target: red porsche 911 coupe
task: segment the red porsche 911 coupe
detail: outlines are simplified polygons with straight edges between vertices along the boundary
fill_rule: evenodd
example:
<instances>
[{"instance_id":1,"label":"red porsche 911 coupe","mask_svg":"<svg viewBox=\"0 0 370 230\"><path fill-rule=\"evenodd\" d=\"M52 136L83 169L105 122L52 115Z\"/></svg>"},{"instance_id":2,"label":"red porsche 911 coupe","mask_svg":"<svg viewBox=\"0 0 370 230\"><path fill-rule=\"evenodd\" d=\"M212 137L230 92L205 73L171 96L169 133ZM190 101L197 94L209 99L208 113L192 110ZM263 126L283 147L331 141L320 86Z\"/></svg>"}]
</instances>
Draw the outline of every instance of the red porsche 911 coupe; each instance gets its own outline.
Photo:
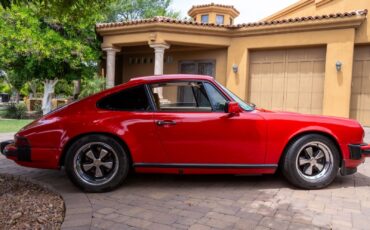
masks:
<instances>
[{"instance_id":1,"label":"red porsche 911 coupe","mask_svg":"<svg viewBox=\"0 0 370 230\"><path fill-rule=\"evenodd\" d=\"M279 168L290 182L296 186L306 189L322 188L330 184L340 171L342 176L355 173L366 156L370 156L370 145L363 144L364 130L358 122L348 119L283 112L275 112L257 108L243 101L211 77L191 75L165 75L135 78L126 83L70 104L54 111L26 126L16 134L14 140L1 143L1 152L8 158L23 166L57 169L64 167L71 180L78 186L87 191L98 192L112 190L122 183L130 170L142 173L213 174L272 174Z\"/></svg>"}]
</instances>

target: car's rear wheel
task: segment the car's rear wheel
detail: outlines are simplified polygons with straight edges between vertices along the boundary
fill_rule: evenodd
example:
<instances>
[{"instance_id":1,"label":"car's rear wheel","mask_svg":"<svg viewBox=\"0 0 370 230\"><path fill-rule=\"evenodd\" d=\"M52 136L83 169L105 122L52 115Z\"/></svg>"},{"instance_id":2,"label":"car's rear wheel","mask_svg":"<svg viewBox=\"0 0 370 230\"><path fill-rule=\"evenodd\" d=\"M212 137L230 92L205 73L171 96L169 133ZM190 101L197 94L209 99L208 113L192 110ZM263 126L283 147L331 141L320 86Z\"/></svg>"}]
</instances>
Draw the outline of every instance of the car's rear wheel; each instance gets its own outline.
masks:
<instances>
[{"instance_id":1,"label":"car's rear wheel","mask_svg":"<svg viewBox=\"0 0 370 230\"><path fill-rule=\"evenodd\" d=\"M329 185L335 178L339 169L340 154L335 144L328 138L324 136L316 134L310 134L301 137L293 142L287 149L282 162L282 168L284 176L295 186L306 189L316 189L323 188Z\"/></svg>"},{"instance_id":2,"label":"car's rear wheel","mask_svg":"<svg viewBox=\"0 0 370 230\"><path fill-rule=\"evenodd\" d=\"M88 135L90 136L85 136L73 143L67 152L65 164L66 172L74 184L86 191L93 192L100 192L112 190L121 184L128 174L129 164L128 155L122 146L115 139L102 135Z\"/></svg>"}]
</instances>

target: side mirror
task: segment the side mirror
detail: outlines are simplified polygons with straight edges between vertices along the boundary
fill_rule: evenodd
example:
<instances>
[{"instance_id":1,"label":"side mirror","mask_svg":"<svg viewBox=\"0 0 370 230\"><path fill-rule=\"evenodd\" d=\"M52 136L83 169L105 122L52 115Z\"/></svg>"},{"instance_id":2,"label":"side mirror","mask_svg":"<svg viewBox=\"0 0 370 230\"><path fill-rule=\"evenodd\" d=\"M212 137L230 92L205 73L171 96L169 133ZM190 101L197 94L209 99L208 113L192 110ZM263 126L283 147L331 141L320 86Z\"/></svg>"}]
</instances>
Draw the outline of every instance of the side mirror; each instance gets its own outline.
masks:
<instances>
[{"instance_id":1,"label":"side mirror","mask_svg":"<svg viewBox=\"0 0 370 230\"><path fill-rule=\"evenodd\" d=\"M228 102L226 105L225 110L226 110L225 112L230 114L232 115L236 115L240 113L241 111L242 113L242 111L238 103L236 102Z\"/></svg>"}]
</instances>

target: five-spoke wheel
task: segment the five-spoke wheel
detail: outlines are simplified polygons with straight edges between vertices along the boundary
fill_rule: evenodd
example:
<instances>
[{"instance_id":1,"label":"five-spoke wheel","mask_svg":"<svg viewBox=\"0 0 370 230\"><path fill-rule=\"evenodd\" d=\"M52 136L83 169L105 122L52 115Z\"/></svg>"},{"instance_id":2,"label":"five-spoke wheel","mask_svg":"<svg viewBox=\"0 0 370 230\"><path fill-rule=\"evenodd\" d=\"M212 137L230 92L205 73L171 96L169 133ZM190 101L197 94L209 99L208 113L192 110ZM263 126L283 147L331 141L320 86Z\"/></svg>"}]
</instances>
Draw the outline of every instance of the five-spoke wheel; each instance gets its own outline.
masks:
<instances>
[{"instance_id":1,"label":"five-spoke wheel","mask_svg":"<svg viewBox=\"0 0 370 230\"><path fill-rule=\"evenodd\" d=\"M75 155L74 160L74 168L76 175L80 177L80 179L91 185L100 185L108 182L114 177L117 172L119 166L117 154L110 146L104 143L100 142L92 142L84 145L79 149Z\"/></svg>"},{"instance_id":2,"label":"five-spoke wheel","mask_svg":"<svg viewBox=\"0 0 370 230\"><path fill-rule=\"evenodd\" d=\"M332 140L324 136L316 134L310 134L301 137L293 142L287 149L282 162L282 169L285 177L293 184L299 187L308 189L321 188L326 186L334 180L339 168L339 152Z\"/></svg>"},{"instance_id":3,"label":"five-spoke wheel","mask_svg":"<svg viewBox=\"0 0 370 230\"><path fill-rule=\"evenodd\" d=\"M73 143L73 144L68 150L66 157L65 167L68 174L74 183L85 190L88 191L98 192L111 190L120 184L125 178L128 172L128 155L122 146L115 139L102 135L90 135L84 137Z\"/></svg>"}]
</instances>

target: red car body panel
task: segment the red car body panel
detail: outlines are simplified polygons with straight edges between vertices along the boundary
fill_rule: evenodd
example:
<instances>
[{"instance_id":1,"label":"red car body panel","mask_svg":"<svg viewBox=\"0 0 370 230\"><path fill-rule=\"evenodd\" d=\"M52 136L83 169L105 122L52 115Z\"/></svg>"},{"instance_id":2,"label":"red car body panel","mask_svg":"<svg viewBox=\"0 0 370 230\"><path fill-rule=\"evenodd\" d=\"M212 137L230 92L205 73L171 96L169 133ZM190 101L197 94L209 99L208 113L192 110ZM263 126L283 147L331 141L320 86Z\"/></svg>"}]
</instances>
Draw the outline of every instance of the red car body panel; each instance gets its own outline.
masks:
<instances>
[{"instance_id":1,"label":"red car body panel","mask_svg":"<svg viewBox=\"0 0 370 230\"><path fill-rule=\"evenodd\" d=\"M354 144L359 145L363 143L364 130L358 122L348 119L283 112L273 112L261 109L257 109L253 111L244 111L234 116L224 112L146 112L108 111L97 108L96 104L98 100L106 96L124 89L143 84L150 84L164 81L183 80L195 80L211 82L222 91L211 77L203 76L175 75L136 78L126 83L73 103L55 111L30 124L16 134L16 138L22 137L26 138L31 147L31 161L25 162L10 156L8 158L15 160L18 164L31 167L58 169L63 163L63 157L70 143L83 135L94 133L101 133L113 136L125 143L130 153L133 165L148 164L147 167L134 167L137 172L205 174L215 173L229 174L263 174L274 173L281 157L289 143L297 137L306 133L320 133L332 138L339 148L346 167L355 168L364 161L364 155L359 159L351 159L348 144ZM243 168L212 168L152 167L151 164L225 164L229 165L246 164L257 167ZM175 121L176 125L156 126L157 120L168 120Z\"/></svg>"}]
</instances>

